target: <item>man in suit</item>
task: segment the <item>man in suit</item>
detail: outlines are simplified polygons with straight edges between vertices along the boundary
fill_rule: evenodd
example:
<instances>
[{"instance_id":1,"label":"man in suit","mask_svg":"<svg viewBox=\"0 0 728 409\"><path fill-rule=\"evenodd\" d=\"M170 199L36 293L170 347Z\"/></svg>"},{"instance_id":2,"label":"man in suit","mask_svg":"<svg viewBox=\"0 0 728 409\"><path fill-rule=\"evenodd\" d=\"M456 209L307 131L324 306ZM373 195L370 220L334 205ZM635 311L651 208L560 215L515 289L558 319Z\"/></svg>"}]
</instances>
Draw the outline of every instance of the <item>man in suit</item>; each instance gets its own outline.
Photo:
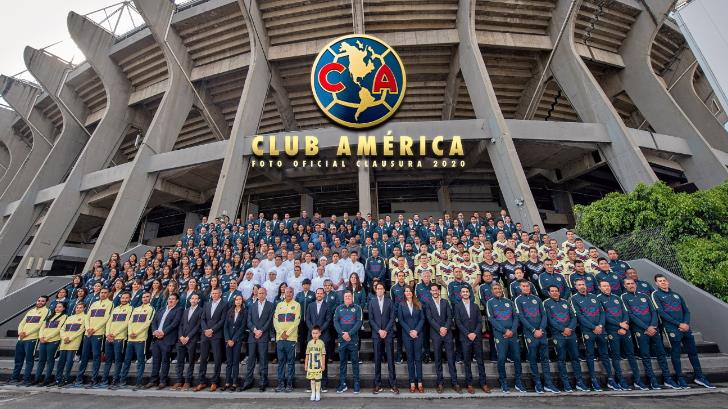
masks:
<instances>
[{"instance_id":1,"label":"man in suit","mask_svg":"<svg viewBox=\"0 0 728 409\"><path fill-rule=\"evenodd\" d=\"M200 344L200 363L198 376L200 381L194 391L203 391L207 386L207 379L206 375L208 362L210 353L212 353L214 361L214 372L210 387L211 392L216 391L220 376L223 356L224 355L223 342L224 323L228 307L227 303L221 299L222 295L220 287L211 291L211 301L205 304L201 320L201 326L202 334Z\"/></svg>"},{"instance_id":2,"label":"man in suit","mask_svg":"<svg viewBox=\"0 0 728 409\"><path fill-rule=\"evenodd\" d=\"M154 316L152 323L152 333L153 339L151 348L152 352L152 370L149 383L144 387L147 389L155 386L158 382L158 389L164 389L167 385L170 361L169 354L177 339L178 335L178 329L183 310L178 305L178 295L173 293L168 298L167 305L165 309Z\"/></svg>"},{"instance_id":3,"label":"man in suit","mask_svg":"<svg viewBox=\"0 0 728 409\"><path fill-rule=\"evenodd\" d=\"M321 339L325 344L330 341L331 333L330 335L331 321L332 317L329 313L329 306L324 300L325 294L323 288L318 288L315 293L315 301L307 306L306 317L306 323L308 330L308 335L307 340L311 339L310 333L314 326L320 327ZM328 376L328 365L326 365L322 374L321 387L322 392L327 392Z\"/></svg>"},{"instance_id":4,"label":"man in suit","mask_svg":"<svg viewBox=\"0 0 728 409\"><path fill-rule=\"evenodd\" d=\"M461 301L454 304L454 315L457 327L459 331L459 340L462 347L464 358L464 365L467 389L469 395L474 393L471 365L473 357L475 357L478 370L479 379L479 383L482 389L486 393L490 393L490 388L486 383L486 377L483 359L482 340L482 324L480 310L471 299L470 289L467 287L460 288Z\"/></svg>"},{"instance_id":5,"label":"man in suit","mask_svg":"<svg viewBox=\"0 0 728 409\"><path fill-rule=\"evenodd\" d=\"M453 313L449 303L441 298L441 290L439 285L435 283L430 283L430 292L432 296L432 300L424 305L426 316L430 326L430 336L433 345L435 366L437 377L437 392L442 394L444 385L442 358L442 351L444 347L452 387L457 393L461 393L461 388L458 383L457 370L455 364L453 336L451 330L453 322Z\"/></svg>"},{"instance_id":6,"label":"man in suit","mask_svg":"<svg viewBox=\"0 0 728 409\"><path fill-rule=\"evenodd\" d=\"M268 370L268 348L270 340L270 333L273 320L274 308L273 304L266 299L267 295L267 291L263 286L257 290L257 300L253 302L248 311L248 318L247 327L249 332L248 341L248 356L247 369L244 383L242 389L246 390L251 388L253 383L253 374L257 360L259 367L259 391L264 392L267 386Z\"/></svg>"},{"instance_id":7,"label":"man in suit","mask_svg":"<svg viewBox=\"0 0 728 409\"><path fill-rule=\"evenodd\" d=\"M393 393L398 394L399 392L396 381L396 375L394 362L393 343L395 316L395 309L392 301L389 297L385 297L385 290L384 285L380 282L376 282L375 287L376 296L368 302L369 321L372 333L373 348L374 352L375 376L373 390L374 395L382 391L381 382L381 366L383 355L384 354L387 360L389 385Z\"/></svg>"},{"instance_id":8,"label":"man in suit","mask_svg":"<svg viewBox=\"0 0 728 409\"><path fill-rule=\"evenodd\" d=\"M173 386L172 390L189 390L191 384L194 371L195 354L200 335L203 308L199 306L200 298L199 294L193 293L189 300L191 306L183 311L178 332L178 341L176 346L177 356L177 365L176 369L177 379L177 383ZM187 371L183 374L186 359L188 364Z\"/></svg>"}]
</instances>

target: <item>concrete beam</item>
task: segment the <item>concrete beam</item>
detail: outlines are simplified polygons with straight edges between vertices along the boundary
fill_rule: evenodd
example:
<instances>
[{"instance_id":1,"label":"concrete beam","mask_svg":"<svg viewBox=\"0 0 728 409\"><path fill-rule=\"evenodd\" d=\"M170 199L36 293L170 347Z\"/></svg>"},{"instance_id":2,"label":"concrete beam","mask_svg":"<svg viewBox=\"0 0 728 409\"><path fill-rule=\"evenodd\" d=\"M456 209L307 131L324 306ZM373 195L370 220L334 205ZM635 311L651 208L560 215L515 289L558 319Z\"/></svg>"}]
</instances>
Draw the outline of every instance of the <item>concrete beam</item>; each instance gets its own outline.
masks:
<instances>
[{"instance_id":1,"label":"concrete beam","mask_svg":"<svg viewBox=\"0 0 728 409\"><path fill-rule=\"evenodd\" d=\"M475 0L460 0L457 19L457 26L460 39L459 47L460 65L472 102L476 117L485 120L482 137L490 136L495 143L487 143L487 151L494 169L509 212L514 219L521 222L526 226L537 224L543 227L542 221L526 178L509 130L498 103L492 84L476 39L475 26Z\"/></svg>"},{"instance_id":2,"label":"concrete beam","mask_svg":"<svg viewBox=\"0 0 728 409\"><path fill-rule=\"evenodd\" d=\"M360 165L357 171L357 183L359 212L363 215L371 214L372 212L371 177L371 169ZM309 216L313 213L309 212Z\"/></svg>"},{"instance_id":3,"label":"concrete beam","mask_svg":"<svg viewBox=\"0 0 728 409\"><path fill-rule=\"evenodd\" d=\"M24 191L15 210L0 231L0 271L5 271L10 265L25 243L44 207L34 205L38 191L59 184L72 168L88 140L89 135L81 122L87 114L85 105L70 87L65 86L65 79L72 68L70 64L44 51L26 47L24 54L25 63L30 73L37 79L44 90L58 107L62 116L63 127L51 150ZM8 289L12 291L25 285L28 274L24 271L15 271ZM62 223L62 220L49 219L54 223ZM34 267L42 263L32 263ZM33 271L27 272L32 275Z\"/></svg>"},{"instance_id":4,"label":"concrete beam","mask_svg":"<svg viewBox=\"0 0 728 409\"><path fill-rule=\"evenodd\" d=\"M667 88L673 98L695 126L712 147L724 151L728 151L728 133L722 125L699 97L694 86L695 73L698 67L698 63L690 48L685 48L681 53L676 63L669 72L664 75L667 84Z\"/></svg>"},{"instance_id":5,"label":"concrete beam","mask_svg":"<svg viewBox=\"0 0 728 409\"><path fill-rule=\"evenodd\" d=\"M624 191L631 191L641 182L652 183L657 181L657 177L607 97L576 50L574 33L577 10L581 7L582 0L558 0L550 27L552 40L557 37L559 28L567 21L567 25L563 35L563 39L556 48L551 70L560 87L567 95L573 107L584 122L602 123L605 127L612 143L600 145L600 151L606 159L618 182Z\"/></svg>"},{"instance_id":6,"label":"concrete beam","mask_svg":"<svg viewBox=\"0 0 728 409\"><path fill-rule=\"evenodd\" d=\"M101 80L106 93L107 104L100 122L89 139L85 147L80 153L76 162L46 213L44 220L36 232L19 266L38 265L34 260L42 260L51 261L59 252L74 226L77 219L88 207L86 203L89 193L81 188L84 177L89 173L105 169L113 159L126 133L128 123L134 118L139 116L134 109L128 107L131 87L122 71L108 56L108 52L115 42L114 36L83 16L70 12L67 18L67 25L72 38L86 57L87 61ZM77 112L77 118L82 118L81 114ZM109 215L105 210L103 215ZM50 267L51 263L44 263Z\"/></svg>"},{"instance_id":7,"label":"concrete beam","mask_svg":"<svg viewBox=\"0 0 728 409\"><path fill-rule=\"evenodd\" d=\"M619 72L619 78L626 92L653 128L659 132L679 136L687 142L693 155L679 159L689 182L693 182L700 188L709 188L719 184L728 179L728 169L723 165L707 142L671 96L652 68L650 52L663 21L667 19L674 2L662 0L644 0L650 11L640 13L622 45L620 51L626 63L625 68Z\"/></svg>"},{"instance_id":8,"label":"concrete beam","mask_svg":"<svg viewBox=\"0 0 728 409\"><path fill-rule=\"evenodd\" d=\"M4 173L0 181L0 191L4 191L15 176L30 152L31 146L14 132L13 125L19 120L19 116L13 111L0 107L0 141L7 147L10 157Z\"/></svg>"},{"instance_id":9,"label":"concrete beam","mask_svg":"<svg viewBox=\"0 0 728 409\"><path fill-rule=\"evenodd\" d=\"M135 0L134 4L152 33L155 40L162 47L169 75L168 87L131 165L128 177L125 178L104 226L90 255L84 271L88 270L95 259L105 258L112 252L125 250L130 240L152 194L158 174L149 174L147 170L153 155L171 150L194 102L194 91L185 78L191 70L191 66L178 66L172 53L180 55L187 51L178 37L171 37L169 44L172 51L163 45L166 29L175 8L174 4L168 1L161 2L153 0Z\"/></svg>"},{"instance_id":10,"label":"concrete beam","mask_svg":"<svg viewBox=\"0 0 728 409\"><path fill-rule=\"evenodd\" d=\"M461 83L461 78L459 78L460 68L460 60L457 47L453 47L446 83L446 87L444 95L445 100L444 101L442 115L442 120L450 120L454 118L460 85Z\"/></svg>"},{"instance_id":11,"label":"concrete beam","mask_svg":"<svg viewBox=\"0 0 728 409\"><path fill-rule=\"evenodd\" d=\"M234 121L230 140L226 150L220 175L209 214L210 218L220 215L224 211L233 220L237 217L247 178L250 157L243 157L245 137L256 133L263 111L266 95L271 84L272 72L265 53L268 46L268 40L264 30L261 34L256 31L258 26L264 28L261 15L256 3L250 0L246 1L240 0L239 3L248 29L251 52L250 64Z\"/></svg>"},{"instance_id":12,"label":"concrete beam","mask_svg":"<svg viewBox=\"0 0 728 409\"><path fill-rule=\"evenodd\" d=\"M536 71L539 75L534 75L528 82L520 98L515 114L515 118L530 120L533 118L544 93L546 84L548 83L548 73L544 76L544 80L542 83L540 74L541 74L545 68L546 61L543 60L542 56L538 56L536 59L537 64Z\"/></svg>"},{"instance_id":13,"label":"concrete beam","mask_svg":"<svg viewBox=\"0 0 728 409\"><path fill-rule=\"evenodd\" d=\"M42 92L40 88L27 82L4 76L0 76L0 93L6 101L25 121L31 129L33 140L32 148L18 170L14 178L0 194L0 209L10 202L19 199L50 152L55 131L53 124L34 104Z\"/></svg>"}]
</instances>

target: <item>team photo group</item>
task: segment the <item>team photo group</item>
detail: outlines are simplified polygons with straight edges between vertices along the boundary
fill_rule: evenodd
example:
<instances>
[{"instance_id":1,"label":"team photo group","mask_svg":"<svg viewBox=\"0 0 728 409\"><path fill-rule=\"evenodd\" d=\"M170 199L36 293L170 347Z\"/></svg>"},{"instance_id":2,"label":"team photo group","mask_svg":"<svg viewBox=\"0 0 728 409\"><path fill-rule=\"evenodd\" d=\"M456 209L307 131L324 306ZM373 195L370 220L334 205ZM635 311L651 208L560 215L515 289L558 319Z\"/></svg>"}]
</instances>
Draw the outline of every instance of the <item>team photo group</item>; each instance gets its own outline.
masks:
<instances>
[{"instance_id":1,"label":"team photo group","mask_svg":"<svg viewBox=\"0 0 728 409\"><path fill-rule=\"evenodd\" d=\"M645 281L611 248L604 257L569 231L561 243L535 226L521 226L504 211L492 213L421 218L416 214L374 219L369 215L323 217L318 213L296 217L261 214L232 222L226 215L188 228L173 248L158 248L122 260L118 253L99 261L52 296L40 296L19 323L13 373L8 382L20 386L111 389L127 388L190 391L218 391L273 390L283 393L305 388L318 401L330 385L339 393L361 391L360 364L373 358L374 374L371 392L400 394L399 385L413 393L426 392L424 367L437 376L427 378L427 386L442 394L447 388L458 393L492 392L486 380L486 361L495 362L500 391L554 393L580 391L670 389L690 388L688 380L706 388L714 388L702 372L685 300L670 288L668 278L659 274ZM681 354L686 354L693 369L690 379L682 373ZM277 368L276 382L269 381L269 363ZM296 383L296 366L302 364L305 372ZM374 352L360 355L364 345ZM529 368L527 377L522 375L523 364Z\"/></svg>"}]
</instances>

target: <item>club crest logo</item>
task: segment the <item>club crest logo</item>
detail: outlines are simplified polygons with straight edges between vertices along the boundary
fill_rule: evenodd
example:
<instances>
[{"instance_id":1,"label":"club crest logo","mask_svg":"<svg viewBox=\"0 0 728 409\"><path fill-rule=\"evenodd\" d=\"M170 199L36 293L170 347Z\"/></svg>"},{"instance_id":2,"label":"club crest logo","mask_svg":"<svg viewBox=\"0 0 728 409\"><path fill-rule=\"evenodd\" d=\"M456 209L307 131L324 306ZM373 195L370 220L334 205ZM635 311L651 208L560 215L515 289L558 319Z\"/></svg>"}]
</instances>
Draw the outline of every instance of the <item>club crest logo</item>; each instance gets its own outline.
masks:
<instances>
[{"instance_id":1,"label":"club crest logo","mask_svg":"<svg viewBox=\"0 0 728 409\"><path fill-rule=\"evenodd\" d=\"M368 128L383 123L395 113L404 98L406 87L406 75L403 63L394 49L376 37L358 34L339 37L330 43L320 51L314 62L311 74L311 86L314 97L320 109L333 121L343 126L351 128Z\"/></svg>"}]
</instances>

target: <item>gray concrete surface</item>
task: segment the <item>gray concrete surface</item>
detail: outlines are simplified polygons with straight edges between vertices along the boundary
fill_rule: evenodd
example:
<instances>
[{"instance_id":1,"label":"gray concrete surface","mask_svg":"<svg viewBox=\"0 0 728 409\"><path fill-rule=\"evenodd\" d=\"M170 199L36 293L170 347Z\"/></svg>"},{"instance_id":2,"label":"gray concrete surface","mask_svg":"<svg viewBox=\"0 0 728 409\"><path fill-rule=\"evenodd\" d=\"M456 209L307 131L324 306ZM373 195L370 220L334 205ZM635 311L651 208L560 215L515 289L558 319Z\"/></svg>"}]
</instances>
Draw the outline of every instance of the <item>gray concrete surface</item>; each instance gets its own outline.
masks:
<instances>
[{"instance_id":1,"label":"gray concrete surface","mask_svg":"<svg viewBox=\"0 0 728 409\"><path fill-rule=\"evenodd\" d=\"M304 392L286 394L286 399L272 392L260 393L240 393L146 392L118 391L114 393L82 390L45 391L38 388L27 388L6 387L0 388L0 408L25 408L42 407L46 409L65 408L83 409L99 407L99 398L103 397L103 407L178 409L205 407L212 408L275 408L279 407L314 408L389 408L393 407L404 408L440 407L453 404L462 409L487 407L510 408L542 408L579 406L585 408L666 408L679 407L683 409L714 408L724 407L728 395L724 386L716 390L692 389L685 391L676 391L612 393L588 393L565 395L511 394L507 396L495 393L488 396L480 393L471 398L447 394L440 395L432 394L419 395L403 392L395 402L389 392L373 396L368 392L355 396L349 391L341 395L331 392L324 394L320 402L310 402Z\"/></svg>"}]
</instances>

